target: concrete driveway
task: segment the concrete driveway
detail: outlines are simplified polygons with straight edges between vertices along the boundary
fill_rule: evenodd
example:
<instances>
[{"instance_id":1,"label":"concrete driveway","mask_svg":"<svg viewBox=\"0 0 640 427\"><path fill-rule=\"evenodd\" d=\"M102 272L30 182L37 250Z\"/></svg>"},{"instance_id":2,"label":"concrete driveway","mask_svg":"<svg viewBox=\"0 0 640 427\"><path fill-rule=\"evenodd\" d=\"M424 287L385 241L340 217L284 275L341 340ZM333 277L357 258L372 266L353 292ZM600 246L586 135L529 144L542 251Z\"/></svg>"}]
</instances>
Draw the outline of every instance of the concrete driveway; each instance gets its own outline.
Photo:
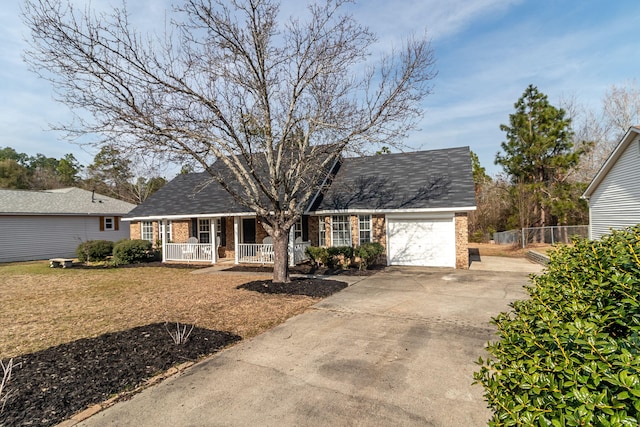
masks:
<instances>
[{"instance_id":1,"label":"concrete driveway","mask_svg":"<svg viewBox=\"0 0 640 427\"><path fill-rule=\"evenodd\" d=\"M389 268L320 302L312 309L263 334L220 353L155 386L84 421L82 426L332 426L484 426L490 414L482 397L482 386L471 386L478 357L483 355L483 345L494 336L490 318L507 309L509 302L526 297L522 286L528 283L527 271L458 271L449 269Z\"/></svg>"}]
</instances>

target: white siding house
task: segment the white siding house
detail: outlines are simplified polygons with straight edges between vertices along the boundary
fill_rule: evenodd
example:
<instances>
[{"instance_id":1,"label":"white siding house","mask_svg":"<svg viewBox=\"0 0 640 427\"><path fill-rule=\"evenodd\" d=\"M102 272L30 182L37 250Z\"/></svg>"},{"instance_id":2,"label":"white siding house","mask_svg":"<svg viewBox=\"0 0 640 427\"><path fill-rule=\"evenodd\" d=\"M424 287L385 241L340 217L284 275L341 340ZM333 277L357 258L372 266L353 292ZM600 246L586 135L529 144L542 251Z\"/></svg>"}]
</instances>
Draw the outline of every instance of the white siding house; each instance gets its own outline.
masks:
<instances>
[{"instance_id":1,"label":"white siding house","mask_svg":"<svg viewBox=\"0 0 640 427\"><path fill-rule=\"evenodd\" d=\"M600 239L603 235L609 234L611 229L622 229L640 223L640 127L631 127L594 178L582 196L589 202L589 239Z\"/></svg>"},{"instance_id":2,"label":"white siding house","mask_svg":"<svg viewBox=\"0 0 640 427\"><path fill-rule=\"evenodd\" d=\"M121 217L129 212L135 205L77 188L66 188L57 190L35 191L12 190L0 189L0 262L7 262L44 259L57 257L74 258L77 246L83 241L100 239L114 241L129 238L130 230L129 223L121 221Z\"/></svg>"}]
</instances>

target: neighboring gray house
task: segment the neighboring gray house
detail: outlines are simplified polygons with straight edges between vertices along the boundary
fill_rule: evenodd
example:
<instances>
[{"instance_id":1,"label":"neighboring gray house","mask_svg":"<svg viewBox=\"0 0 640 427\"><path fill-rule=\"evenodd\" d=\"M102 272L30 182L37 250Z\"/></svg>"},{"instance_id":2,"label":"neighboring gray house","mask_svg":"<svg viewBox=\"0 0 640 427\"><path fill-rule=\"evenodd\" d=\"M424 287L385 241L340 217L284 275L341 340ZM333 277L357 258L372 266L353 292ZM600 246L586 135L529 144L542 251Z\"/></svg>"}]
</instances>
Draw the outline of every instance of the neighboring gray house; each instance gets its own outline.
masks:
<instances>
[{"instance_id":1,"label":"neighboring gray house","mask_svg":"<svg viewBox=\"0 0 640 427\"><path fill-rule=\"evenodd\" d=\"M611 229L621 229L640 223L640 127L631 127L598 172L584 193L582 197L588 200L589 208L589 239L600 239L604 234L609 234Z\"/></svg>"},{"instance_id":2,"label":"neighboring gray house","mask_svg":"<svg viewBox=\"0 0 640 427\"><path fill-rule=\"evenodd\" d=\"M475 196L469 147L445 149L340 159L328 174L325 188L318 184L318 193L292 232L290 250L294 262L300 261L307 245L336 246L357 246L366 242L379 242L385 247L387 264L469 268L467 213L475 209ZM127 215L123 220L131 222L131 237L163 242L164 261L204 261L214 263L223 258L239 262L273 263L273 251L266 233L255 214L238 204L220 185L216 183L204 172L178 176ZM188 243L189 238L196 238L198 243Z\"/></svg>"},{"instance_id":3,"label":"neighboring gray house","mask_svg":"<svg viewBox=\"0 0 640 427\"><path fill-rule=\"evenodd\" d=\"M0 189L0 262L7 262L45 259L57 257L74 257L77 246L83 241L100 239L115 241L130 237L129 223L121 222L121 218L135 207L135 205L77 188L54 189L56 190L33 191Z\"/></svg>"}]
</instances>

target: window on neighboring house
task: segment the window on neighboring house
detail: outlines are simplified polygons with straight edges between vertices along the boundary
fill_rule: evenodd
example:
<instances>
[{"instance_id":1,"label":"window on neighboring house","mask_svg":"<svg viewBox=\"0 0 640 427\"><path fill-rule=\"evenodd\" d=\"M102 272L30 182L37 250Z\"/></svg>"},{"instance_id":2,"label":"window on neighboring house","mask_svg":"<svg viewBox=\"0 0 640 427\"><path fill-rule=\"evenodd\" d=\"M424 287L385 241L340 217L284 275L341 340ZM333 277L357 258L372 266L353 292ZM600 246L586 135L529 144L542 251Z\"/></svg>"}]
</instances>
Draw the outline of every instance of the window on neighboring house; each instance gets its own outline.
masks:
<instances>
[{"instance_id":1,"label":"window on neighboring house","mask_svg":"<svg viewBox=\"0 0 640 427\"><path fill-rule=\"evenodd\" d=\"M198 237L199 243L211 243L210 236L211 236L210 231L210 220L208 219L199 219L198 222Z\"/></svg>"},{"instance_id":2,"label":"window on neighboring house","mask_svg":"<svg viewBox=\"0 0 640 427\"><path fill-rule=\"evenodd\" d=\"M349 215L337 215L332 217L332 227L331 246L352 246L351 232L350 227L350 219Z\"/></svg>"},{"instance_id":3,"label":"window on neighboring house","mask_svg":"<svg viewBox=\"0 0 640 427\"><path fill-rule=\"evenodd\" d=\"M325 247L327 246L326 237L325 218L321 216L321 217L318 218L319 222L318 228L319 230L319 246L321 247Z\"/></svg>"},{"instance_id":4,"label":"window on neighboring house","mask_svg":"<svg viewBox=\"0 0 640 427\"><path fill-rule=\"evenodd\" d=\"M359 215L359 244L367 243L372 241L371 216L369 215Z\"/></svg>"},{"instance_id":5,"label":"window on neighboring house","mask_svg":"<svg viewBox=\"0 0 640 427\"><path fill-rule=\"evenodd\" d=\"M114 217L104 217L104 230L107 231L111 231L115 229L115 222Z\"/></svg>"},{"instance_id":6,"label":"window on neighboring house","mask_svg":"<svg viewBox=\"0 0 640 427\"><path fill-rule=\"evenodd\" d=\"M149 241L153 243L153 222L151 221L143 221L141 224L141 239Z\"/></svg>"},{"instance_id":7,"label":"window on neighboring house","mask_svg":"<svg viewBox=\"0 0 640 427\"><path fill-rule=\"evenodd\" d=\"M172 240L172 221L167 221L167 228L165 232L166 243L167 242L171 242ZM163 230L163 221L159 221L158 224L158 230ZM161 231L159 234L159 239L161 239L162 233Z\"/></svg>"}]
</instances>

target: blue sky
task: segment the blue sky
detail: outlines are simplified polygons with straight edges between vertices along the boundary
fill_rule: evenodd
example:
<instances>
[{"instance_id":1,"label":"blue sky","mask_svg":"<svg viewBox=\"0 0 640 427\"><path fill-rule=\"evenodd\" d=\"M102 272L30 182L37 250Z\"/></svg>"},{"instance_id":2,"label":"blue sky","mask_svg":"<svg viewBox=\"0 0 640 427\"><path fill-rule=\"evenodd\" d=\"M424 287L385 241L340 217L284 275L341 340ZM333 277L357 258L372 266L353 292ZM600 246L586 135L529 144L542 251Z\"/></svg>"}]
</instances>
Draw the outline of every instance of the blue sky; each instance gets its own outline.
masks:
<instances>
[{"instance_id":1,"label":"blue sky","mask_svg":"<svg viewBox=\"0 0 640 427\"><path fill-rule=\"evenodd\" d=\"M479 155L481 163L491 175L501 171L493 162L505 134L499 130L500 124L507 123L514 104L529 84L535 84L556 106L562 97L574 96L583 104L598 110L605 91L612 85L623 85L635 79L640 69L640 3L636 0L600 1L592 0L367 0L350 7L354 17L377 33L383 49L398 43L406 35L427 30L436 55L438 75L434 82L434 93L423 101L424 118L406 142L413 149L432 149L467 145ZM27 32L19 17L20 0L5 0L0 11L0 146L10 146L21 152L59 157L71 152L85 165L91 163L95 152L64 141L61 134L48 130L48 123L57 123L70 117L65 106L52 101L52 91L48 83L40 80L22 63L21 57ZM135 18L143 25L164 20L163 0L128 0ZM282 16L294 14L302 8L300 0L283 0ZM102 7L111 0L93 0L92 4Z\"/></svg>"}]
</instances>

